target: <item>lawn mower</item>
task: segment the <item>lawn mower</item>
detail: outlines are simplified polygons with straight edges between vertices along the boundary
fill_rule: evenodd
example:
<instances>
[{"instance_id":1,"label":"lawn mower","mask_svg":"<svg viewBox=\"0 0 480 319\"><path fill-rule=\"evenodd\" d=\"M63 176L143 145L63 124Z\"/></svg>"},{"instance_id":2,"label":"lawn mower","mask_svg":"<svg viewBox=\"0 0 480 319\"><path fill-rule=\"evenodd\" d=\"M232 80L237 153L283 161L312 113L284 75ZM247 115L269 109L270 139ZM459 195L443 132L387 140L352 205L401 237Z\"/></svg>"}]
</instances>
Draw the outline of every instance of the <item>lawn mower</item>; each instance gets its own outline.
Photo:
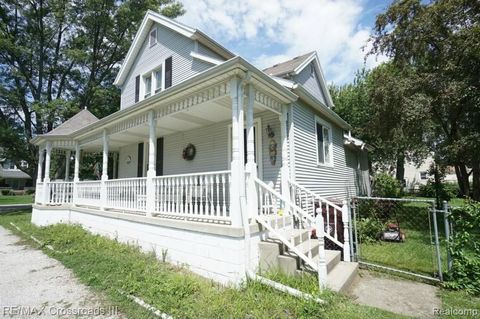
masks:
<instances>
[{"instance_id":1,"label":"lawn mower","mask_svg":"<svg viewBox=\"0 0 480 319\"><path fill-rule=\"evenodd\" d=\"M387 226L386 230L380 234L380 240L384 241L397 242L405 242L406 237L405 233L400 230L400 227L398 222L396 223L389 223Z\"/></svg>"}]
</instances>

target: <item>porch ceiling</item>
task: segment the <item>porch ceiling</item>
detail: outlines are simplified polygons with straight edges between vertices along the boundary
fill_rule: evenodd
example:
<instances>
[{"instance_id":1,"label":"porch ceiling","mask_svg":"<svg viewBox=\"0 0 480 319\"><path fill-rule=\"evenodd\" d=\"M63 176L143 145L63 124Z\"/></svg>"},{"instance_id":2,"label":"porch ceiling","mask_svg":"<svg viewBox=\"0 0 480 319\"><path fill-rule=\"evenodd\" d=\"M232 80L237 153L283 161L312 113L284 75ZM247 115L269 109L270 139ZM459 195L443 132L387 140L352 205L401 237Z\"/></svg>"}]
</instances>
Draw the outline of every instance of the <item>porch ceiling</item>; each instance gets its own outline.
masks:
<instances>
[{"instance_id":1,"label":"porch ceiling","mask_svg":"<svg viewBox=\"0 0 480 319\"><path fill-rule=\"evenodd\" d=\"M180 132L187 131L216 123L230 121L232 117L231 104L231 100L229 96L222 96L217 99L196 105L184 110L161 117L156 119L156 136L160 137ZM122 147L130 144L148 141L149 131L148 123L144 123L109 135L109 150L116 151ZM83 150L92 152L99 151L103 148L103 144L101 136L97 136L99 137L81 145ZM254 103L254 113L258 113L266 110L260 103Z\"/></svg>"}]
</instances>

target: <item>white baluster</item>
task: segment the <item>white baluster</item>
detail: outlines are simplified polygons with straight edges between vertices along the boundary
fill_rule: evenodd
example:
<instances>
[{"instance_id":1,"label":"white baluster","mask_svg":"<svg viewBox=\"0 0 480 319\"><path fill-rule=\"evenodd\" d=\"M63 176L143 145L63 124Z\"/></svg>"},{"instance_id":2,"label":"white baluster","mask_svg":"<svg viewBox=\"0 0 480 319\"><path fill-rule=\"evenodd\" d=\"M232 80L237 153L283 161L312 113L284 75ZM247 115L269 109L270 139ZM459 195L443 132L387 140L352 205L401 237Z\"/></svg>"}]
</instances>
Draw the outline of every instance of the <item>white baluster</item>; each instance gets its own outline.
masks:
<instances>
[{"instance_id":1,"label":"white baluster","mask_svg":"<svg viewBox=\"0 0 480 319\"><path fill-rule=\"evenodd\" d=\"M222 214L221 214L224 218L226 215L226 188L227 190L226 175L224 174L221 175L222 194L222 206L223 204Z\"/></svg>"},{"instance_id":2,"label":"white baluster","mask_svg":"<svg viewBox=\"0 0 480 319\"><path fill-rule=\"evenodd\" d=\"M338 210L334 208L333 207L334 215L334 237L337 241L338 237L337 220Z\"/></svg>"},{"instance_id":3,"label":"white baluster","mask_svg":"<svg viewBox=\"0 0 480 319\"><path fill-rule=\"evenodd\" d=\"M344 261L346 261L350 262L351 260L350 248L349 227L349 221L350 217L349 208L347 202L348 201L343 201L342 206L342 220L344 227L344 238L343 249Z\"/></svg>"}]
</instances>

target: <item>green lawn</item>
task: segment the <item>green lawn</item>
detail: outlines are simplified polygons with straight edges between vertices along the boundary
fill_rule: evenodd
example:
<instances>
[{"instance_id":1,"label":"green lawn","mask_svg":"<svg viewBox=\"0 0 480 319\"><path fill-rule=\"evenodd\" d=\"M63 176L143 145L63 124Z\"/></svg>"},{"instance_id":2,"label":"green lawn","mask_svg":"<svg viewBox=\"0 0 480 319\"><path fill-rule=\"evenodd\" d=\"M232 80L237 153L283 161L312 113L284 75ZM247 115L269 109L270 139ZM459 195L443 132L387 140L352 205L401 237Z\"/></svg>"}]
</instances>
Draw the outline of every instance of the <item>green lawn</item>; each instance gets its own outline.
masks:
<instances>
[{"instance_id":1,"label":"green lawn","mask_svg":"<svg viewBox=\"0 0 480 319\"><path fill-rule=\"evenodd\" d=\"M395 223L400 225L401 232L405 234L406 240L403 242L389 242L378 240L364 240L359 245L360 260L428 276L437 276L438 270L435 246L433 245L434 239L434 231L433 220L430 213L431 204L427 202L391 202L386 203L369 201L362 206L358 206L358 217L368 217L378 219L381 225L385 225L389 222ZM442 269L445 273L447 261L447 250L444 236L445 232L444 229L443 215L437 214L437 222L440 245L440 251L442 263Z\"/></svg>"},{"instance_id":2,"label":"green lawn","mask_svg":"<svg viewBox=\"0 0 480 319\"><path fill-rule=\"evenodd\" d=\"M131 318L148 318L153 316L118 292L118 289L139 297L164 312L178 318L350 318L404 318L389 312L370 307L355 304L349 298L329 292L319 292L316 277L312 276L290 277L276 273L263 274L268 277L324 299L328 304L322 305L287 295L255 282L249 281L240 289L226 288L198 276L185 269L161 262L152 254L141 253L137 247L130 246L99 236L92 235L77 226L58 225L42 228L35 227L30 222L31 214L27 211L20 211L0 216L1 225L24 237L26 243L38 248L36 243L17 231L9 223L13 222L29 234L32 234L46 244L50 245L59 252L43 249L45 253L62 262L66 267L71 269L80 280L94 290L103 293L111 304L118 306L120 311ZM461 292L440 290L444 308L468 308L479 307L480 299L465 295Z\"/></svg>"},{"instance_id":3,"label":"green lawn","mask_svg":"<svg viewBox=\"0 0 480 319\"><path fill-rule=\"evenodd\" d=\"M283 293L255 282L249 281L241 289L227 288L193 274L185 269L160 262L153 254L142 253L137 248L98 236L91 235L78 226L57 225L39 229L29 222L31 214L25 211L0 216L0 224L18 233L9 223L13 222L25 231L52 246L61 253L56 253L44 248L44 252L62 262L66 267L70 268L81 281L96 290L105 294L111 303L118 306L120 311L131 318L144 318L150 316L144 310L119 293L118 289L135 295L176 318L352 318L401 318L403 317L379 309L357 305L348 298L328 292L319 293L315 283L305 282L297 287L328 301L327 305L320 305L311 301L306 301ZM29 245L39 246L27 238Z\"/></svg>"},{"instance_id":4,"label":"green lawn","mask_svg":"<svg viewBox=\"0 0 480 319\"><path fill-rule=\"evenodd\" d=\"M0 205L13 204L25 204L32 203L33 201L33 196L35 195L17 195L13 196L9 195L0 195Z\"/></svg>"}]
</instances>

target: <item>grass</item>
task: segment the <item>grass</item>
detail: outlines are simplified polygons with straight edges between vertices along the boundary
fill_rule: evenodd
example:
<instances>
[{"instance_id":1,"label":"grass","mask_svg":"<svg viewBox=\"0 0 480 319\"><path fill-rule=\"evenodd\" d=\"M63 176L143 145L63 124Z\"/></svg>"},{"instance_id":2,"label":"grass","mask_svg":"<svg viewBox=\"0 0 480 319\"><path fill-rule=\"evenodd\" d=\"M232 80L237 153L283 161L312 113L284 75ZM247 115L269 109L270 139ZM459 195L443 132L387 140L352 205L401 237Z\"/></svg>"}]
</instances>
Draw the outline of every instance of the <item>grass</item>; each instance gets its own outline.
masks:
<instances>
[{"instance_id":1,"label":"grass","mask_svg":"<svg viewBox=\"0 0 480 319\"><path fill-rule=\"evenodd\" d=\"M358 212L359 216L378 216L388 210L388 222L398 223L401 231L405 234L406 238L405 242L389 242L378 240L365 241L360 244L360 259L364 261L424 275L431 276L437 276L438 270L435 246L433 245L434 239L434 228L432 219L429 210L432 204L425 202L391 202L393 206L376 202L374 207L371 202L363 206L359 206ZM444 223L442 214L437 214L437 221L440 244L440 252L442 263L442 270L446 271L447 255L446 244L444 238ZM376 215L371 215L373 211Z\"/></svg>"},{"instance_id":2,"label":"grass","mask_svg":"<svg viewBox=\"0 0 480 319\"><path fill-rule=\"evenodd\" d=\"M30 223L31 213L24 211L0 216L0 224L22 236L9 223L13 222L28 233L33 235L60 252L58 253L45 249L44 252L60 261L68 268L85 284L102 293L127 316L133 318L148 318L150 314L117 292L121 290L139 297L158 309L175 317L186 318L403 318L389 312L370 307L357 305L347 298L330 292L319 292L315 281L310 277L293 278L284 276L275 278L302 290L314 294L328 302L324 306L311 301L307 301L282 293L253 281L248 281L239 289L224 287L196 275L183 268L160 262L153 254L142 253L137 247L127 245L99 236L92 235L78 226L58 225L41 228L36 227ZM38 245L30 241L30 245Z\"/></svg>"},{"instance_id":3,"label":"grass","mask_svg":"<svg viewBox=\"0 0 480 319\"><path fill-rule=\"evenodd\" d=\"M15 196L9 195L0 195L0 205L15 204L29 204L33 202L33 195L13 195Z\"/></svg>"}]
</instances>

